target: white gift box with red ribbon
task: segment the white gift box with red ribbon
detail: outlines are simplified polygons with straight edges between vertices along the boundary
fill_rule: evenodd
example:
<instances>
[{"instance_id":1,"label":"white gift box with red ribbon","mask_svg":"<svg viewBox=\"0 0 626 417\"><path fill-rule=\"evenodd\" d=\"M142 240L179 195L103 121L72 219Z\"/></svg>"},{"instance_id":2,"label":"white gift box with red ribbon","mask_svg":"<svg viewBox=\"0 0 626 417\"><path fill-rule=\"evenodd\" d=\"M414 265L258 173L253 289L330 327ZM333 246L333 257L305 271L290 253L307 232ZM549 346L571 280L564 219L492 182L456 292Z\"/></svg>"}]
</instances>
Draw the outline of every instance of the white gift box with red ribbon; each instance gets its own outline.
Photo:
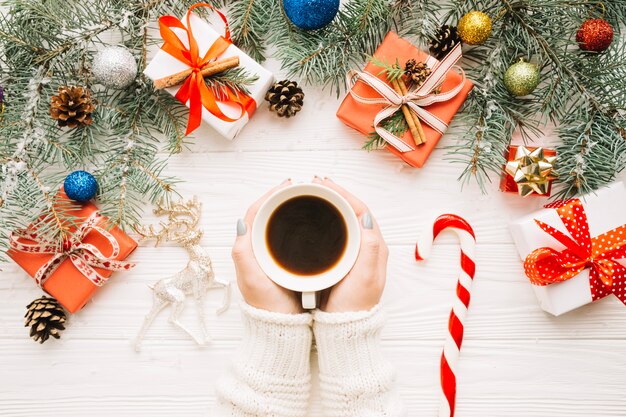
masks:
<instances>
[{"instance_id":1,"label":"white gift box with red ribbon","mask_svg":"<svg viewBox=\"0 0 626 417\"><path fill-rule=\"evenodd\" d=\"M255 100L257 108L263 101L266 93L275 80L273 74L251 58L232 43L225 52L218 57L221 59L238 56L240 61L240 67L244 68L249 75L259 77L254 83L245 86L249 96ZM144 70L144 74L152 80L156 80L170 76L191 67L164 51L160 49ZM191 30L198 44L200 56L203 56L221 35L206 21L193 13L189 12ZM240 118L232 122L220 119L203 107L202 112L202 119L222 136L230 140L234 139L247 123L250 116L246 113ZM239 107L222 102L218 102L219 109L227 116L234 119L242 115ZM175 28L173 30L186 47L190 47L185 31ZM178 85L165 90L174 96L182 86ZM181 19L182 23L188 28L186 19ZM189 102L185 103L189 107Z\"/></svg>"},{"instance_id":2,"label":"white gift box with red ribbon","mask_svg":"<svg viewBox=\"0 0 626 417\"><path fill-rule=\"evenodd\" d=\"M592 238L601 235L626 224L626 187L623 183L619 182L579 198L586 214L589 233ZM533 289L543 310L556 316L563 314L602 298L609 294L604 294L599 297L593 293L590 283L590 269L586 268L573 277L564 281L545 285L533 285ZM571 235L557 212L554 208L546 208L523 217L511 223L510 228L514 241L522 261L526 260L528 256L539 248L551 248L557 251L565 250L566 246L544 231L535 220L538 220L571 237ZM616 259L615 263L626 266L626 259Z\"/></svg>"}]
</instances>

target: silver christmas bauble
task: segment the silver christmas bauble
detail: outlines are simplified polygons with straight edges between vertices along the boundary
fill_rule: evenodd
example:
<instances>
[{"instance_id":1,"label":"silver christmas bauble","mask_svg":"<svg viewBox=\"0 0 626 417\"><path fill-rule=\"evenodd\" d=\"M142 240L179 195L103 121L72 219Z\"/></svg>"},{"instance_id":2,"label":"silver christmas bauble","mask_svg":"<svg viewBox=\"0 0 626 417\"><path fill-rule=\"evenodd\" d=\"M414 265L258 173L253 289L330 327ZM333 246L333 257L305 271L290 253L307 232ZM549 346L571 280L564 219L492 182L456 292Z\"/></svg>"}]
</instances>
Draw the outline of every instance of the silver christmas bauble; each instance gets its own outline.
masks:
<instances>
[{"instance_id":1,"label":"silver christmas bauble","mask_svg":"<svg viewBox=\"0 0 626 417\"><path fill-rule=\"evenodd\" d=\"M137 73L137 64L135 59L128 49L120 46L108 46L96 53L93 60L92 67L92 72L95 80L106 87L116 89L122 89L128 87L135 80Z\"/></svg>"}]
</instances>

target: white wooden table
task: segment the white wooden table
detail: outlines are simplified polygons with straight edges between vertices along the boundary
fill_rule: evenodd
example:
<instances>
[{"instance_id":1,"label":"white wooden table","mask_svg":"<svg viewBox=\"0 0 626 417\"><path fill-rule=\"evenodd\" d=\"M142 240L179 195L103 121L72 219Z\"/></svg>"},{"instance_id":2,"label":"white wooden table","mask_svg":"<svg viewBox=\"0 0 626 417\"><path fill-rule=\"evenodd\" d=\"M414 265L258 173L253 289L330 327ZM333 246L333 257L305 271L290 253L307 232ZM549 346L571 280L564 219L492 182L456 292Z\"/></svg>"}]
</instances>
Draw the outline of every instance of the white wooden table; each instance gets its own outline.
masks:
<instances>
[{"instance_id":1,"label":"white wooden table","mask_svg":"<svg viewBox=\"0 0 626 417\"><path fill-rule=\"evenodd\" d=\"M446 211L461 214L473 224L478 238L477 272L458 375L458 417L605 417L626 415L626 310L613 296L556 319L540 310L508 233L508 220L539 208L545 199L499 193L494 183L489 195L482 195L475 186L462 189L456 180L462 167L444 161L446 137L422 170L412 169L385 151L368 153L360 149L363 137L341 124L334 115L340 101L328 94L307 87L304 111L292 120L279 119L262 107L235 142L226 142L203 125L189 149L172 158L167 172L186 180L179 189L188 196L196 194L204 204L202 222L205 233L202 243L213 257L216 274L233 282L235 278L230 252L236 221L255 198L287 177L308 180L314 175L329 176L365 201L378 219L391 250L388 283L383 300L390 315L383 337L384 350L398 370L398 384L411 416L436 416L439 384L439 360L458 271L458 245L450 234L440 239L431 259L420 265L413 260L414 243L432 216ZM41 293L21 269L13 264L3 266L0 282L0 417L108 417L112 416L189 417L210 416L215 380L224 372L241 336L238 290L231 309L219 318L214 315L222 293L211 293L205 305L213 343L202 349L167 321L167 311L161 314L150 330L141 353L134 352L131 343L152 303L148 284L181 269L188 260L182 248L144 246L130 258L139 264L132 272L116 275L81 312L73 316L61 340L39 345L30 340L22 320L26 305ZM195 306L191 301L183 320L197 330ZM313 404L310 416L322 416L318 406ZM276 62L269 62L270 69L279 70Z\"/></svg>"}]
</instances>

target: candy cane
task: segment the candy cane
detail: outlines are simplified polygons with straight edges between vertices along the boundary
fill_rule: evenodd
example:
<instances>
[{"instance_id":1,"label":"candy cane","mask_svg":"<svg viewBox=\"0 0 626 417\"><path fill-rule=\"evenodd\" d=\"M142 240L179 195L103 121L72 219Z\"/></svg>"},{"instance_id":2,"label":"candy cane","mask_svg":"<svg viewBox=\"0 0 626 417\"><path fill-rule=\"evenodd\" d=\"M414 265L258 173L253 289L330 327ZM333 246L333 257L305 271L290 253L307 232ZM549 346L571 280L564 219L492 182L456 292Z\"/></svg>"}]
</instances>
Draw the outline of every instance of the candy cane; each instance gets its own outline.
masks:
<instances>
[{"instance_id":1,"label":"candy cane","mask_svg":"<svg viewBox=\"0 0 626 417\"><path fill-rule=\"evenodd\" d=\"M440 367L440 376L442 393L439 413L439 417L453 417L455 413L456 391L456 370L463 339L464 323L470 301L470 291L475 272L475 236L472 228L468 222L459 216L451 214L445 214L438 217L435 221L431 233L424 234L416 246L415 256L418 261L427 259L431 252L434 240L444 229L452 229L457 235L460 241L461 251L461 265L462 271L459 277L456 289L457 298L453 305L448 324L448 333L441 358Z\"/></svg>"}]
</instances>

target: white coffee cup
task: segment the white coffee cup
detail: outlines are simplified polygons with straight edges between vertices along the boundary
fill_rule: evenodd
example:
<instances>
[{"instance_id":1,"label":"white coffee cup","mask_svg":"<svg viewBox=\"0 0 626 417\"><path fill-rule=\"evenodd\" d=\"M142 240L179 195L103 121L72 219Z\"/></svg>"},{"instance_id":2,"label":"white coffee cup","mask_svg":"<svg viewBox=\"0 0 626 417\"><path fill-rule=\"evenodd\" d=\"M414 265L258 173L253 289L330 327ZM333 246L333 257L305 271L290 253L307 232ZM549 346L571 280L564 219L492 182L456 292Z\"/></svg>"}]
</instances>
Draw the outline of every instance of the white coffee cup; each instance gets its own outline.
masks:
<instances>
[{"instance_id":1,"label":"white coffee cup","mask_svg":"<svg viewBox=\"0 0 626 417\"><path fill-rule=\"evenodd\" d=\"M330 188L317 184L296 184L280 189L270 196L260 207L253 222L251 235L253 252L260 266L270 279L282 287L302 293L302 304L305 309L312 309L316 307L316 293L333 286L346 276L355 264L360 248L361 232L358 218L349 203L339 194ZM325 200L336 208L343 218L347 231L346 247L339 261L331 268L315 275L299 275L285 269L273 258L267 245L266 234L267 225L272 214L281 204L293 198L302 196L314 196Z\"/></svg>"}]
</instances>

